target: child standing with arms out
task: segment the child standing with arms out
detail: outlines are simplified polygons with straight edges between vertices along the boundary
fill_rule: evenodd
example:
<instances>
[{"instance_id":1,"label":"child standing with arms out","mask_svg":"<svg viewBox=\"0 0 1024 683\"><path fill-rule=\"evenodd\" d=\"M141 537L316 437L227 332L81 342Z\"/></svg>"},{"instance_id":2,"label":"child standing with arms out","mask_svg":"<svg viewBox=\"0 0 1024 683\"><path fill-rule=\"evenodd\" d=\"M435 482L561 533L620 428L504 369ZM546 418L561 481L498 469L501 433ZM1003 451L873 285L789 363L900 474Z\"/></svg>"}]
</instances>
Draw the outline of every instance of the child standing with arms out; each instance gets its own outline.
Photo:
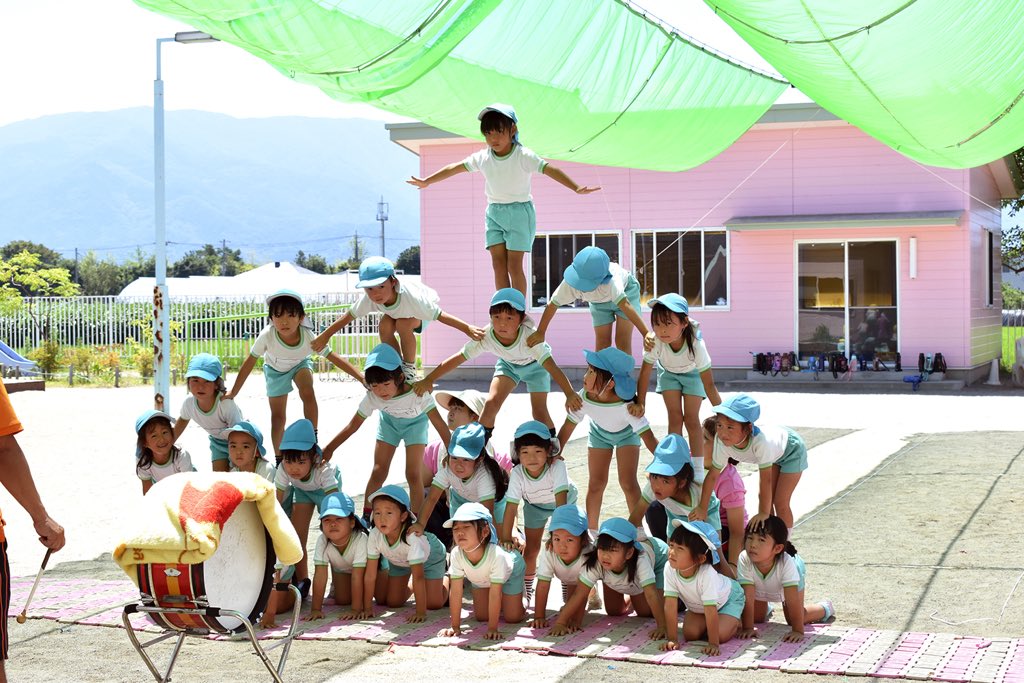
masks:
<instances>
[{"instance_id":1,"label":"child standing with arms out","mask_svg":"<svg viewBox=\"0 0 1024 683\"><path fill-rule=\"evenodd\" d=\"M507 551L497 545L497 535L489 510L478 503L465 503L459 507L445 525L452 529L455 546L451 551L449 571L451 627L442 631L439 635L448 637L460 635L464 585L467 580L472 590L473 616L478 621L486 621L489 626L484 638L490 640L501 639L498 622L503 616L505 623L521 623L526 615L523 599L524 583L524 560L517 550Z\"/></svg>"},{"instance_id":2,"label":"child standing with arms out","mask_svg":"<svg viewBox=\"0 0 1024 683\"><path fill-rule=\"evenodd\" d=\"M384 257L374 256L363 261L359 268L359 280L355 287L363 289L364 293L352 308L332 324L311 343L312 349L319 353L325 349L333 336L354 320L375 312L382 314L378 328L381 341L395 349L402 357L402 367L408 383L420 379L416 367L416 332L422 331L434 319L462 332L473 339L480 339L483 334L482 330L442 311L436 291L420 283L409 280L401 280L396 276L393 263Z\"/></svg>"},{"instance_id":3,"label":"child standing with arms out","mask_svg":"<svg viewBox=\"0 0 1024 683\"><path fill-rule=\"evenodd\" d=\"M363 608L372 617L372 602L375 595L377 603L393 608L403 606L411 594L415 601L415 614L406 619L410 622L423 622L427 611L443 607L448 597L448 590L444 583L446 556L444 547L436 537L428 533L421 536L408 533L410 526L417 521L411 510L409 495L400 487L388 484L367 497L372 509L373 524L367 546L367 563L364 584ZM382 559L387 561L385 566L381 564Z\"/></svg>"},{"instance_id":4,"label":"child standing with arms out","mask_svg":"<svg viewBox=\"0 0 1024 683\"><path fill-rule=\"evenodd\" d=\"M224 396L225 392L222 363L217 357L207 353L199 353L191 358L186 374L189 393L182 406L179 417L174 427L174 440L176 441L191 420L195 420L209 435L213 472L229 472L229 459L227 439L228 429L244 419L241 412L234 401Z\"/></svg>"},{"instance_id":5,"label":"child standing with arms out","mask_svg":"<svg viewBox=\"0 0 1024 683\"><path fill-rule=\"evenodd\" d=\"M531 251L536 231L536 216L531 194L531 177L535 172L544 174L578 194L587 194L597 191L599 187L580 186L559 169L549 164L519 142L516 113L510 105L497 103L484 108L479 114L480 129L486 140L487 148L479 151L460 162L450 164L425 178L412 177L407 182L421 189L461 173L478 171L483 174L487 199L485 247L490 252L496 289L511 287L526 295L527 281L523 265L524 255Z\"/></svg>"},{"instance_id":6,"label":"child standing with arms out","mask_svg":"<svg viewBox=\"0 0 1024 683\"><path fill-rule=\"evenodd\" d=\"M684 424L691 452L699 456L694 464L699 478L703 471L703 439L699 414L701 401L708 397L713 405L721 403L712 375L710 358L696 322L688 318L688 303L682 296L673 293L648 301L655 338L652 349L645 352L639 378L638 404L644 407L652 366L657 365L657 382L656 391L662 395L668 414L668 432L682 435Z\"/></svg>"},{"instance_id":7,"label":"child standing with arms out","mask_svg":"<svg viewBox=\"0 0 1024 683\"><path fill-rule=\"evenodd\" d=\"M758 427L754 424L760 416L760 407L757 401L747 394L741 393L729 398L713 410L718 413L716 437L712 453L712 466L704 481L700 507L691 513L691 519L700 520L716 517L708 509L708 503L713 495L719 474L731 458L737 461L755 464L759 467L759 513L750 519L749 526L756 529L763 520L773 513L782 518L788 529L792 529L795 519L790 505L793 492L807 466L807 449L800 435L788 427Z\"/></svg>"},{"instance_id":8,"label":"child standing with arms out","mask_svg":"<svg viewBox=\"0 0 1024 683\"><path fill-rule=\"evenodd\" d=\"M271 482L275 481L276 473L274 464L266 459L266 450L264 446L262 432L252 423L248 421L241 421L228 430L228 446L231 471L249 472L258 474Z\"/></svg>"},{"instance_id":9,"label":"child standing with arms out","mask_svg":"<svg viewBox=\"0 0 1024 683\"><path fill-rule=\"evenodd\" d=\"M615 322L615 347L632 355L632 326L640 332L646 348L654 341L640 314L640 287L635 277L616 263L611 263L608 254L601 248L589 245L576 254L571 265L565 269L563 281L552 293L535 332L528 338L528 344L532 346L544 341L547 329L559 307L571 304L578 299L588 302L595 333L595 348L599 350L612 346L612 327Z\"/></svg>"},{"instance_id":10,"label":"child standing with arms out","mask_svg":"<svg viewBox=\"0 0 1024 683\"><path fill-rule=\"evenodd\" d=\"M431 396L418 396L407 383L402 368L402 361L397 352L390 345L380 344L368 354L364 370L369 389L348 425L333 438L325 449L325 459L330 459L334 451L356 432L375 409L381 412L376 438L373 468L366 488L367 506L370 493L380 488L387 476L396 449L404 440L406 447L406 474L414 509L419 510L423 501L423 489L421 485L421 472L424 449L427 442L428 424L432 424L443 442L448 443L451 435Z\"/></svg>"},{"instance_id":11,"label":"child standing with arms out","mask_svg":"<svg viewBox=\"0 0 1024 683\"><path fill-rule=\"evenodd\" d=\"M537 570L537 589L532 628L545 628L550 624L546 612L552 579L557 577L561 585L564 610L570 596L575 590L584 567L585 553L591 550L591 540L588 530L587 515L575 505L563 505L554 510L549 525L549 537L539 556ZM575 611L566 615L564 622L571 632L580 629L586 608L586 601L580 601Z\"/></svg>"},{"instance_id":12,"label":"child standing with arms out","mask_svg":"<svg viewBox=\"0 0 1024 683\"><path fill-rule=\"evenodd\" d=\"M637 396L637 387L632 375L635 363L633 357L615 348L609 347L596 352L584 350L588 368L583 380L585 386L579 393L582 403L582 409L569 413L558 435L560 446L564 449L577 425L585 416L590 418L590 431L588 437L588 456L589 478L586 499L586 507L591 529L596 531L613 454L617 457L618 480L625 497L628 508L632 509L640 500L641 490L636 475L638 467L641 438L652 453L659 445L645 418L633 416L629 410Z\"/></svg>"},{"instance_id":13,"label":"child standing with arms out","mask_svg":"<svg viewBox=\"0 0 1024 683\"><path fill-rule=\"evenodd\" d=\"M320 504L320 521L321 533L314 552L314 572L311 609L308 620L323 619L323 602L327 587L328 572L330 572L335 605L351 605L350 611L342 615L342 619L363 619L371 615L364 605L365 587L364 583L367 554L368 532L363 519L355 513L354 501L341 491L326 496Z\"/></svg>"},{"instance_id":14,"label":"child standing with arms out","mask_svg":"<svg viewBox=\"0 0 1024 683\"><path fill-rule=\"evenodd\" d=\"M507 550L513 546L512 535L520 504L523 508L526 541L523 553L526 564L525 586L527 601L532 597L538 556L545 526L556 507L576 503L577 491L575 486L569 479L564 460L554 457L553 444L546 424L536 421L530 421L521 425L515 432L513 444L513 461L517 463L510 474L509 485L506 495L506 507L501 533L501 543Z\"/></svg>"},{"instance_id":15,"label":"child standing with arms out","mask_svg":"<svg viewBox=\"0 0 1024 683\"><path fill-rule=\"evenodd\" d=\"M429 394L435 381L462 364L486 351L498 357L489 392L480 421L487 431L488 441L494 427L497 414L502 404L520 382L525 382L529 392L534 419L545 424L549 430L549 438L555 438L554 424L547 409L547 398L553 377L566 397L567 409L578 410L583 404L569 381L552 358L550 346L545 343L530 347L526 341L533 324L525 313L526 304L524 295L516 289L506 288L498 291L492 296L489 312L491 322L481 340L467 343L460 352L448 358L414 387L419 395Z\"/></svg>"},{"instance_id":16,"label":"child standing with arms out","mask_svg":"<svg viewBox=\"0 0 1024 683\"><path fill-rule=\"evenodd\" d=\"M754 624L766 621L769 602L783 603L786 621L792 631L782 638L787 642L799 642L804 637L804 624L827 621L835 615L832 603L829 599L805 608L804 600L806 577L805 563L788 539L788 529L779 517L772 515L766 518L756 530L748 524L744 550L740 555L738 567L738 580L745 593L746 602L742 616L742 627L737 637L742 638L756 637L757 633Z\"/></svg>"},{"instance_id":17,"label":"child standing with arms out","mask_svg":"<svg viewBox=\"0 0 1024 683\"><path fill-rule=\"evenodd\" d=\"M154 483L179 472L190 472L195 471L187 451L174 446L173 419L162 411L148 410L136 419L135 428L137 436L136 459L136 474L142 482L143 495L147 493Z\"/></svg>"},{"instance_id":18,"label":"child standing with arms out","mask_svg":"<svg viewBox=\"0 0 1024 683\"><path fill-rule=\"evenodd\" d=\"M292 290L281 290L267 297L269 324L261 331L240 368L232 389L225 395L225 399L235 399L260 356L264 357L264 373L271 414L271 437L276 459L280 463L280 444L286 421L287 399L293 385L298 388L304 415L316 427L318 423L318 411L313 384L312 343L314 336L309 328L301 296ZM324 355L331 363L361 383L364 379L356 368L333 351Z\"/></svg>"},{"instance_id":19,"label":"child standing with arms out","mask_svg":"<svg viewBox=\"0 0 1024 683\"><path fill-rule=\"evenodd\" d=\"M677 649L680 642L678 631L678 600L682 600L686 608L683 624L683 640L690 641L706 639L708 644L703 648L705 654L716 656L720 653L720 645L732 639L737 633L744 608L744 591L735 580L716 571L715 567L720 561L717 532L704 522L673 521L673 530L668 550L670 570L665 574L665 608L667 627L667 641L662 648L666 650Z\"/></svg>"},{"instance_id":20,"label":"child standing with arms out","mask_svg":"<svg viewBox=\"0 0 1024 683\"><path fill-rule=\"evenodd\" d=\"M666 632L666 621L662 590L667 552L666 544L658 539L649 539L645 544L637 541L637 528L623 518L610 518L600 526L595 549L586 553L583 572L579 576L579 584L559 615L551 631L552 635L563 635L571 630L569 621L585 603L592 588L601 580L603 587L605 610L609 616L627 614L632 608L640 617L654 617L657 627L649 634L652 640L664 639Z\"/></svg>"}]
</instances>

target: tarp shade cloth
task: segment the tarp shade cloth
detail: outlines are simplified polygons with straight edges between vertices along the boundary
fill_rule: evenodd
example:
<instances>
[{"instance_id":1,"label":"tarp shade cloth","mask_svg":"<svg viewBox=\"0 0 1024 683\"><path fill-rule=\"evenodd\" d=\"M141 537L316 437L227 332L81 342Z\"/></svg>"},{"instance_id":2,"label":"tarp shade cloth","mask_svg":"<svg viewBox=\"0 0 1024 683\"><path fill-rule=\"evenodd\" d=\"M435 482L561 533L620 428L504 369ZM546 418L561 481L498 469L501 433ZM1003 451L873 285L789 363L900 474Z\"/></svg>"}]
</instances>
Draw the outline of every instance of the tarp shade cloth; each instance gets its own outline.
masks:
<instances>
[{"instance_id":1,"label":"tarp shade cloth","mask_svg":"<svg viewBox=\"0 0 1024 683\"><path fill-rule=\"evenodd\" d=\"M981 165L1009 154L1024 145L1024 3L1019 0L859 0L850 3L827 0L706 0L707 4L780 73L821 106L915 160L935 166L963 168Z\"/></svg>"},{"instance_id":2,"label":"tarp shade cloth","mask_svg":"<svg viewBox=\"0 0 1024 683\"><path fill-rule=\"evenodd\" d=\"M785 82L745 68L694 45L622 3L608 0L348 0L336 2L301 0L135 0L141 6L181 20L224 41L238 45L298 81L312 84L338 100L366 103L462 135L481 138L476 113L495 100L515 105L520 121L520 140L545 157L604 165L673 171L695 167L721 153L758 120L787 86Z\"/></svg>"}]
</instances>

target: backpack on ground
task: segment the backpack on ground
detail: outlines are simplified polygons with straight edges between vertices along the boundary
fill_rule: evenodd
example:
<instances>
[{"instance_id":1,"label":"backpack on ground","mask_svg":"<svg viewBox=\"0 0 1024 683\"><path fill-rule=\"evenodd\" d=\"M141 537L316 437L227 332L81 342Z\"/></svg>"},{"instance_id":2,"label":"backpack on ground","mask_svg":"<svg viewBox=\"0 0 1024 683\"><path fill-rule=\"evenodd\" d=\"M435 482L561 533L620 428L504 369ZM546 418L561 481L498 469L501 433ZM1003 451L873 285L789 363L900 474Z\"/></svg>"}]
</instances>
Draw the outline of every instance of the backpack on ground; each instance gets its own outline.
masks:
<instances>
[{"instance_id":1,"label":"backpack on ground","mask_svg":"<svg viewBox=\"0 0 1024 683\"><path fill-rule=\"evenodd\" d=\"M844 353L836 352L830 358L833 377L837 380L840 375L846 374L849 370L849 362Z\"/></svg>"},{"instance_id":2,"label":"backpack on ground","mask_svg":"<svg viewBox=\"0 0 1024 683\"><path fill-rule=\"evenodd\" d=\"M943 355L940 351L934 354L934 358L932 364L932 372L939 373L945 373L947 370L947 365Z\"/></svg>"},{"instance_id":3,"label":"backpack on ground","mask_svg":"<svg viewBox=\"0 0 1024 683\"><path fill-rule=\"evenodd\" d=\"M772 358L771 363L771 372L773 377L777 375L781 371L782 367L782 357L780 353L776 352L771 354Z\"/></svg>"},{"instance_id":4,"label":"backpack on ground","mask_svg":"<svg viewBox=\"0 0 1024 683\"><path fill-rule=\"evenodd\" d=\"M932 354L925 354L924 369L924 374L929 375L934 372L934 359Z\"/></svg>"},{"instance_id":5,"label":"backpack on ground","mask_svg":"<svg viewBox=\"0 0 1024 683\"><path fill-rule=\"evenodd\" d=\"M783 376L787 376L793 368L793 361L791 353L782 353L780 360L780 371Z\"/></svg>"},{"instance_id":6,"label":"backpack on ground","mask_svg":"<svg viewBox=\"0 0 1024 683\"><path fill-rule=\"evenodd\" d=\"M790 364L792 371L799 372L801 371L801 368L797 352L794 351L789 353L790 359Z\"/></svg>"},{"instance_id":7,"label":"backpack on ground","mask_svg":"<svg viewBox=\"0 0 1024 683\"><path fill-rule=\"evenodd\" d=\"M918 360L918 371L922 376L925 372L925 361L926 361L924 353L919 353Z\"/></svg>"},{"instance_id":8,"label":"backpack on ground","mask_svg":"<svg viewBox=\"0 0 1024 683\"><path fill-rule=\"evenodd\" d=\"M764 375L766 375L769 369L768 357L763 353L755 353L754 367L755 371L759 372Z\"/></svg>"},{"instance_id":9,"label":"backpack on ground","mask_svg":"<svg viewBox=\"0 0 1024 683\"><path fill-rule=\"evenodd\" d=\"M901 356L900 352L895 352L895 366L894 370L897 372L902 372L902 367Z\"/></svg>"}]
</instances>

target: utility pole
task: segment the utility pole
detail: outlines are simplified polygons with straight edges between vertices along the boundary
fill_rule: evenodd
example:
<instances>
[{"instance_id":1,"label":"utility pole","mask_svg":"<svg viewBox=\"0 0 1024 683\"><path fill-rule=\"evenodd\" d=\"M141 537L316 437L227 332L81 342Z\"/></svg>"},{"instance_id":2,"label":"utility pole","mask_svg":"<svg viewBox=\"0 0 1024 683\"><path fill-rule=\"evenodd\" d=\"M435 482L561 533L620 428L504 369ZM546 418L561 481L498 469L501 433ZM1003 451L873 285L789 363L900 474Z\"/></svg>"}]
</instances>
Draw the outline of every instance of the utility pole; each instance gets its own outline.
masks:
<instances>
[{"instance_id":1,"label":"utility pole","mask_svg":"<svg viewBox=\"0 0 1024 683\"><path fill-rule=\"evenodd\" d=\"M79 283L78 267L79 255L79 250L76 246L75 251L75 256L74 269L73 282Z\"/></svg>"},{"instance_id":2,"label":"utility pole","mask_svg":"<svg viewBox=\"0 0 1024 683\"><path fill-rule=\"evenodd\" d=\"M226 239L222 239L222 250L221 259L222 257L221 273L222 277L227 275L228 265L227 253L226 244Z\"/></svg>"},{"instance_id":3,"label":"utility pole","mask_svg":"<svg viewBox=\"0 0 1024 683\"><path fill-rule=\"evenodd\" d=\"M381 196L380 200L377 204L377 213L376 220L380 221L381 226L380 243L380 255L385 257L385 224L388 219L388 213L389 207L388 203L384 202L383 196Z\"/></svg>"},{"instance_id":4,"label":"utility pole","mask_svg":"<svg viewBox=\"0 0 1024 683\"><path fill-rule=\"evenodd\" d=\"M353 249L354 251L354 260L357 264L361 263L360 252L360 245L358 229L356 229L354 239Z\"/></svg>"}]
</instances>

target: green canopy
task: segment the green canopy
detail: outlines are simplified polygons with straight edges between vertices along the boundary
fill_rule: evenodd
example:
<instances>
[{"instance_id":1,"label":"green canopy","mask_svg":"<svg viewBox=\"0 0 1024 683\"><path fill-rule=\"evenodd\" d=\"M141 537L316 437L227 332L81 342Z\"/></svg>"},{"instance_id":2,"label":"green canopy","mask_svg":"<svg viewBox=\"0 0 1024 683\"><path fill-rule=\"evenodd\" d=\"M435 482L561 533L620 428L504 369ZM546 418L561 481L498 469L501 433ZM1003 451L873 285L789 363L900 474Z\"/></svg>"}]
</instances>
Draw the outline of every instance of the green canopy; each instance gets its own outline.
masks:
<instances>
[{"instance_id":1,"label":"green canopy","mask_svg":"<svg viewBox=\"0 0 1024 683\"><path fill-rule=\"evenodd\" d=\"M135 0L139 5L181 20L220 39L242 47L298 81L312 84L338 100L363 102L458 134L480 138L477 112L491 102L508 102L517 108L521 140L544 157L603 165L674 171L695 167L719 154L756 122L787 86L785 82L735 64L652 21L626 3L603 0L268 0Z\"/></svg>"},{"instance_id":2,"label":"green canopy","mask_svg":"<svg viewBox=\"0 0 1024 683\"><path fill-rule=\"evenodd\" d=\"M825 108L915 160L932 165L959 168L983 165L1024 146L1024 5L1020 0L946 0L937 3L920 0L858 0L854 3L825 0L706 0L708 5L795 86Z\"/></svg>"}]
</instances>

